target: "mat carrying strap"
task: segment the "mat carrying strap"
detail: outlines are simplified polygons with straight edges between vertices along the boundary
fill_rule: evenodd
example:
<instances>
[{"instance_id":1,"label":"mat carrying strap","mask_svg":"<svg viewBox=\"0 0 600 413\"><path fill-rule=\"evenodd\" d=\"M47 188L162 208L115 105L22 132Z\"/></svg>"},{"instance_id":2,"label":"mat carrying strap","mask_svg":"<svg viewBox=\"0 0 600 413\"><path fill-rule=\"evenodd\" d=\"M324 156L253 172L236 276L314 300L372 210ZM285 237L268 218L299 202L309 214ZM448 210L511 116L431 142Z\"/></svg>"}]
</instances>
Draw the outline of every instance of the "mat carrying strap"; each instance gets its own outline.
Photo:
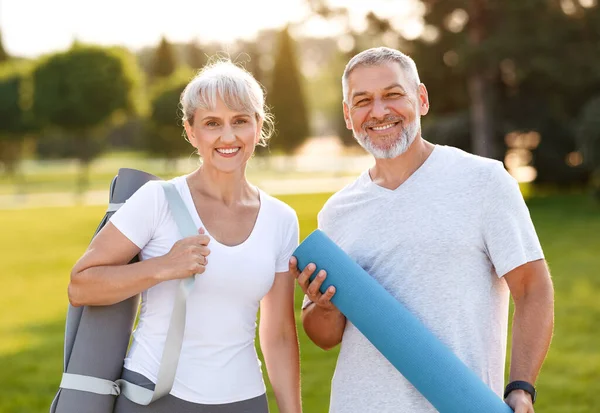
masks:
<instances>
[{"instance_id":1,"label":"mat carrying strap","mask_svg":"<svg viewBox=\"0 0 600 413\"><path fill-rule=\"evenodd\" d=\"M189 277L180 281L177 291L158 374L154 391L144 388L121 379L112 381L99 378L75 374L63 373L62 380L60 386L62 388L89 392L98 394L118 396L120 393L133 402L142 405L147 405L169 393L172 388L178 364L184 333L186 314L186 304L187 298L194 285L195 277ZM177 190L171 182L159 181L165 193L171 213L183 238L198 234L195 224Z\"/></svg>"}]
</instances>

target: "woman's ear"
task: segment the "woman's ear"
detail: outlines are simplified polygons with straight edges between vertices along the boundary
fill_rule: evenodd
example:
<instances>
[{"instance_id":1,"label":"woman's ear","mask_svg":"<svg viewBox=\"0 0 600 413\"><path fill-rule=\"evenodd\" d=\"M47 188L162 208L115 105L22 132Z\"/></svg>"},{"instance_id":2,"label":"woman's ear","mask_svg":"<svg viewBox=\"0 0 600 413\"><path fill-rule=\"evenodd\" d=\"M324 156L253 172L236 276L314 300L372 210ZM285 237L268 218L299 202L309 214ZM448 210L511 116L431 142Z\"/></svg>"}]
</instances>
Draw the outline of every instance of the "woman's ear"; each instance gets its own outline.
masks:
<instances>
[{"instance_id":1,"label":"woman's ear","mask_svg":"<svg viewBox=\"0 0 600 413\"><path fill-rule=\"evenodd\" d=\"M256 133L255 144L256 145L260 142L261 136L262 135L263 119L258 118L257 125Z\"/></svg>"},{"instance_id":2,"label":"woman's ear","mask_svg":"<svg viewBox=\"0 0 600 413\"><path fill-rule=\"evenodd\" d=\"M192 146L197 147L197 142L191 126L188 120L187 120L185 121L184 122L184 126L185 130L188 140L192 145Z\"/></svg>"}]
</instances>

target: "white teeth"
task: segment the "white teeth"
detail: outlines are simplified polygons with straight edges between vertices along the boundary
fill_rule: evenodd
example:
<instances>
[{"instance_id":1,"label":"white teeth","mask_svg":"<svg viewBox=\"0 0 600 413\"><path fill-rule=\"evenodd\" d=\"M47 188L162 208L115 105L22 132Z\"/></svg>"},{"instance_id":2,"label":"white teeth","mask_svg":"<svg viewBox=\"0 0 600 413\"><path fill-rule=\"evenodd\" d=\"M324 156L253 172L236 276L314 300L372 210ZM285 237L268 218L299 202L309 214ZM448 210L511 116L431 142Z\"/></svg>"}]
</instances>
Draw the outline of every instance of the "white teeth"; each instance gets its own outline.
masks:
<instances>
[{"instance_id":1,"label":"white teeth","mask_svg":"<svg viewBox=\"0 0 600 413\"><path fill-rule=\"evenodd\" d=\"M229 148L225 149L225 148L216 149L219 153L226 154L232 154L238 152L240 148L239 147L237 148Z\"/></svg>"},{"instance_id":2,"label":"white teeth","mask_svg":"<svg viewBox=\"0 0 600 413\"><path fill-rule=\"evenodd\" d=\"M389 124L377 127L372 127L373 130L380 131L388 129L396 125L393 123L391 124Z\"/></svg>"}]
</instances>

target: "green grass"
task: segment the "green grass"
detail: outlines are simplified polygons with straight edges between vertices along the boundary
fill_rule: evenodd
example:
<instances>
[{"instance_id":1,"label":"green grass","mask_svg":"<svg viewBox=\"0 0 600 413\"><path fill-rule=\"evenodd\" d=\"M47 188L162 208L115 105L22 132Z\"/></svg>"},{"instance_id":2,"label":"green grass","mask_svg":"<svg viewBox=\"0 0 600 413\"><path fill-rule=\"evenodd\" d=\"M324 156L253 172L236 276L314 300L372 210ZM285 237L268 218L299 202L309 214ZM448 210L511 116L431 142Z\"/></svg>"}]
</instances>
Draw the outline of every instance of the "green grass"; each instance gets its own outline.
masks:
<instances>
[{"instance_id":1,"label":"green grass","mask_svg":"<svg viewBox=\"0 0 600 413\"><path fill-rule=\"evenodd\" d=\"M77 183L80 171L77 160L69 160L41 161L27 160L21 169L25 172L15 177L0 173L0 195L58 193L66 193L78 191ZM189 172L197 166L198 161L196 156L181 157L175 164L168 164L162 159L149 158L140 153L134 152L111 152L91 162L89 169L87 190L106 190L112 179L121 167L140 169L166 179ZM356 171L301 171L289 167L289 161L285 163L279 162L274 158L264 158L256 157L248 163L247 175L252 182L259 183L264 180L331 178L336 177L356 175Z\"/></svg>"},{"instance_id":2,"label":"green grass","mask_svg":"<svg viewBox=\"0 0 600 413\"><path fill-rule=\"evenodd\" d=\"M1 290L0 295L0 413L23 413L46 412L60 380L67 281L70 268L85 248L103 212L103 207L79 207L0 211ZM551 268L556 290L556 329L551 349L538 383L539 396L535 411L545 413L587 413L598 411L600 404L600 328L600 209L582 196L555 196L530 200L530 209ZM304 411L312 413L326 412L329 398L329 386L334 367L337 351L325 352L311 344L300 327ZM301 223L301 238L316 227L316 214L326 199L326 195L312 196L290 196L282 198L297 210ZM272 396L269 392L272 412L277 412ZM299 293L296 301L299 308L301 297Z\"/></svg>"}]
</instances>

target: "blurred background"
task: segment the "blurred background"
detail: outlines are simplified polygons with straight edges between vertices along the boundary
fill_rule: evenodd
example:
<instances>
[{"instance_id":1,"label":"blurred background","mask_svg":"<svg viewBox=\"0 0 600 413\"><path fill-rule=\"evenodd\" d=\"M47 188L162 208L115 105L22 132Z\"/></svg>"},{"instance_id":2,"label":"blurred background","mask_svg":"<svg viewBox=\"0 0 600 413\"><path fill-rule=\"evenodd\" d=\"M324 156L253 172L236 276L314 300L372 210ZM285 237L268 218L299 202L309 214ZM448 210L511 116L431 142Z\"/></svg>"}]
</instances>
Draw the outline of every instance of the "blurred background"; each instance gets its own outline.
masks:
<instances>
[{"instance_id":1,"label":"blurred background","mask_svg":"<svg viewBox=\"0 0 600 413\"><path fill-rule=\"evenodd\" d=\"M266 149L259 148L248 169L249 180L295 207L301 221L302 238L316 227L316 214L329 195L352 180L372 162L345 128L341 108L341 76L346 62L360 50L381 45L396 48L412 56L429 91L431 110L423 121L423 136L431 142L458 147L475 154L498 159L521 184L553 274L556 290L556 335L539 382L538 412L600 412L600 253L600 7L595 0L316 0L192 1L144 2L137 0L86 2L71 0L0 0L0 282L0 412L46 412L60 380L67 282L71 266L83 252L105 208L110 181L120 167L138 168L166 178L192 171L199 163L183 136L178 107L179 95L190 78L214 55L227 56L253 73L266 89L268 103L277 120L277 134ZM304 411L327 412L329 387L337 350L326 353L316 348L301 331ZM270 397L272 413L278 410Z\"/></svg>"}]
</instances>

